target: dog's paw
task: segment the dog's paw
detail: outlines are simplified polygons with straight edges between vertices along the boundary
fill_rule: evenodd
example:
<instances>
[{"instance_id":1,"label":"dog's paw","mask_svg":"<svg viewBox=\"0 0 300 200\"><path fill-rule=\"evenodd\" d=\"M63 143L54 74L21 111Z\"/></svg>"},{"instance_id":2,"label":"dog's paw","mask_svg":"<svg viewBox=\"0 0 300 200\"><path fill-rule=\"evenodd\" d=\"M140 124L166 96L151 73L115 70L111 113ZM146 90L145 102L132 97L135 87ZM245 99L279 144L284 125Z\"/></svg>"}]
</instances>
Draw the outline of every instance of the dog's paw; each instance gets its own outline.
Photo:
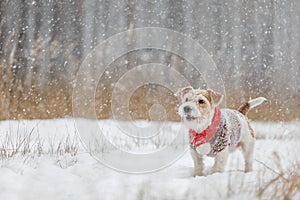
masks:
<instances>
[{"instance_id":1,"label":"dog's paw","mask_svg":"<svg viewBox=\"0 0 300 200\"><path fill-rule=\"evenodd\" d=\"M196 177L201 176L205 176L205 174L201 172L202 173L194 173L193 176Z\"/></svg>"}]
</instances>

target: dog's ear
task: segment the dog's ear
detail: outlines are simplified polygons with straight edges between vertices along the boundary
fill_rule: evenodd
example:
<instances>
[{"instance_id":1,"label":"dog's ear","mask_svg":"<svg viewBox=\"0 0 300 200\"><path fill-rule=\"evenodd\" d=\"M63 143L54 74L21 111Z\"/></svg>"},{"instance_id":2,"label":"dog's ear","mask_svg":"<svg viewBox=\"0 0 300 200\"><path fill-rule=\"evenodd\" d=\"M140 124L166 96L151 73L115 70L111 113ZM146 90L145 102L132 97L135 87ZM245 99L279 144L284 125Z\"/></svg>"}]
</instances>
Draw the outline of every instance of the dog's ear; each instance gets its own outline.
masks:
<instances>
[{"instance_id":1,"label":"dog's ear","mask_svg":"<svg viewBox=\"0 0 300 200\"><path fill-rule=\"evenodd\" d=\"M193 91L193 88L190 86L182 88L181 88L175 93L175 97L176 96L180 99L178 100L182 100L183 96L188 93Z\"/></svg>"},{"instance_id":2,"label":"dog's ear","mask_svg":"<svg viewBox=\"0 0 300 200\"><path fill-rule=\"evenodd\" d=\"M211 99L211 102L213 106L214 107L218 106L222 101L223 99L223 95L210 89L207 90Z\"/></svg>"}]
</instances>

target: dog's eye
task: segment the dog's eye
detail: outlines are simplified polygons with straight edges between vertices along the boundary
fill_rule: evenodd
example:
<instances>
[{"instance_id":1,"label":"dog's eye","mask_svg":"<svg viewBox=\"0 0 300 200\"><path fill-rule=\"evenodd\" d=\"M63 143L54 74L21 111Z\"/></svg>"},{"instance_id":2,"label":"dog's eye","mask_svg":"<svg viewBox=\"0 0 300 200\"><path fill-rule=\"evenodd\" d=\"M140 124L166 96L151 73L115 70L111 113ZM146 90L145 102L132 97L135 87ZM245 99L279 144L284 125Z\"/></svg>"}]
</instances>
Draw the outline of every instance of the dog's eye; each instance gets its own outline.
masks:
<instances>
[{"instance_id":1,"label":"dog's eye","mask_svg":"<svg viewBox=\"0 0 300 200\"><path fill-rule=\"evenodd\" d=\"M185 100L187 103L188 99L188 98L186 98Z\"/></svg>"},{"instance_id":2,"label":"dog's eye","mask_svg":"<svg viewBox=\"0 0 300 200\"><path fill-rule=\"evenodd\" d=\"M205 101L201 99L199 100L198 101L199 104L204 104L205 102Z\"/></svg>"}]
</instances>

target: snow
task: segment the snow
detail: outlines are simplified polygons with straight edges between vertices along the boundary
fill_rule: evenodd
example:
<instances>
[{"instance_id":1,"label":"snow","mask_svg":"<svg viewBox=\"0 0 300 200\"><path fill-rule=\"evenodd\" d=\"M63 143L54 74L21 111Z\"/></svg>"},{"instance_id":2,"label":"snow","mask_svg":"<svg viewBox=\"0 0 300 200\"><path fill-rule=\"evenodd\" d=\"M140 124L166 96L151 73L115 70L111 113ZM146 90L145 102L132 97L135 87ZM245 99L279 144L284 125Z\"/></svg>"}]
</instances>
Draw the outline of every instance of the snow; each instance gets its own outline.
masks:
<instances>
[{"instance_id":1,"label":"snow","mask_svg":"<svg viewBox=\"0 0 300 200\"><path fill-rule=\"evenodd\" d=\"M217 173L201 177L193 177L193 162L187 151L179 160L169 167L156 172L136 175L118 172L104 166L97 161L78 143L78 152L74 155L67 153L59 155L49 153L45 150L41 156L31 153L24 156L18 154L10 158L0 159L0 199L84 199L211 199L255 199L258 189L266 185L268 181L279 173L290 169L300 161L297 155L300 149L299 144L299 122L279 123L253 122L255 131L260 135L256 143L254 167L254 171L249 173L243 173L243 159L240 152L236 151L230 156L224 173ZM54 146L64 138L70 137L70 141L78 141L73 119L54 119L56 120L10 121L0 121L0 138L2 143L6 134L10 133L12 138L19 134L29 134L32 130L32 140L38 136L43 143L43 149L51 148L50 140ZM110 119L98 122L114 130L113 123ZM213 162L213 158L205 158L206 172L208 172ZM169 123L170 126L177 127L178 123ZM141 125L146 125L142 120ZM133 149L138 150L133 144Z\"/></svg>"}]
</instances>

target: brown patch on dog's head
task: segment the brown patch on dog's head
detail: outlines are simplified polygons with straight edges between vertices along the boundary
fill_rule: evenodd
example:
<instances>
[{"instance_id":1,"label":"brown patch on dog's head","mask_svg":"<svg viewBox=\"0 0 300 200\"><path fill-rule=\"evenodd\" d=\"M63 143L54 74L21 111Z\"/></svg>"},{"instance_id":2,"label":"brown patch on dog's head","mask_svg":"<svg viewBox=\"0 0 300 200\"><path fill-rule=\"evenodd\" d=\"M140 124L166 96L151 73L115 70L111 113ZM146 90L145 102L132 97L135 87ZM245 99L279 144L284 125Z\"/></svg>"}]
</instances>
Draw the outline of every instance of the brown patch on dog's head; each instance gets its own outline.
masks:
<instances>
[{"instance_id":1,"label":"brown patch on dog's head","mask_svg":"<svg viewBox=\"0 0 300 200\"><path fill-rule=\"evenodd\" d=\"M198 107L203 109L204 108L211 107L210 100L211 102L211 98L207 90L196 89L194 93L195 93L195 97L194 100L196 103Z\"/></svg>"},{"instance_id":2,"label":"brown patch on dog's head","mask_svg":"<svg viewBox=\"0 0 300 200\"><path fill-rule=\"evenodd\" d=\"M183 102L194 101L200 109L201 108L206 108L208 107L213 108L219 105L221 102L223 98L223 95L210 89L206 90L202 89L193 89L193 88L189 86L187 87L186 87L179 89L175 95L179 98L181 102Z\"/></svg>"},{"instance_id":3,"label":"brown patch on dog's head","mask_svg":"<svg viewBox=\"0 0 300 200\"><path fill-rule=\"evenodd\" d=\"M209 103L212 109L213 108L217 106L221 103L223 99L223 95L210 89L206 90L202 89L198 89L196 90L195 91L195 96L198 97L198 101L199 99L200 98L205 99L206 103Z\"/></svg>"},{"instance_id":4,"label":"brown patch on dog's head","mask_svg":"<svg viewBox=\"0 0 300 200\"><path fill-rule=\"evenodd\" d=\"M186 87L178 90L177 95L181 99L181 104L178 109L178 114L185 120L191 122L197 122L192 124L190 128L197 130L204 130L211 122L213 115L214 108L219 105L222 100L223 95L220 94L211 90L195 89L190 87Z\"/></svg>"},{"instance_id":5,"label":"brown patch on dog's head","mask_svg":"<svg viewBox=\"0 0 300 200\"><path fill-rule=\"evenodd\" d=\"M197 89L196 91L195 89L195 94L204 96L209 102L211 101L211 97L208 91L208 90L201 89Z\"/></svg>"}]
</instances>

